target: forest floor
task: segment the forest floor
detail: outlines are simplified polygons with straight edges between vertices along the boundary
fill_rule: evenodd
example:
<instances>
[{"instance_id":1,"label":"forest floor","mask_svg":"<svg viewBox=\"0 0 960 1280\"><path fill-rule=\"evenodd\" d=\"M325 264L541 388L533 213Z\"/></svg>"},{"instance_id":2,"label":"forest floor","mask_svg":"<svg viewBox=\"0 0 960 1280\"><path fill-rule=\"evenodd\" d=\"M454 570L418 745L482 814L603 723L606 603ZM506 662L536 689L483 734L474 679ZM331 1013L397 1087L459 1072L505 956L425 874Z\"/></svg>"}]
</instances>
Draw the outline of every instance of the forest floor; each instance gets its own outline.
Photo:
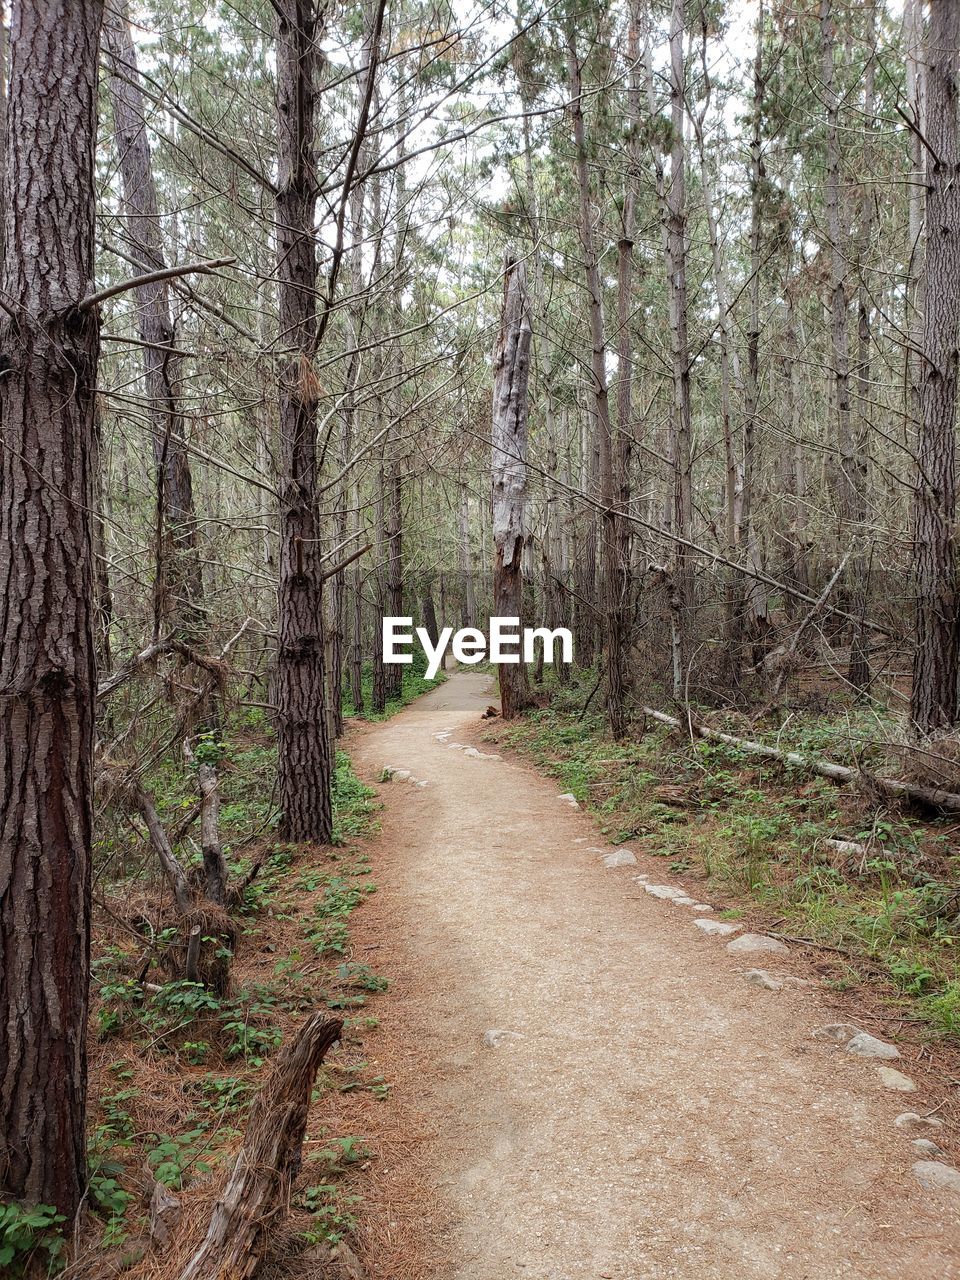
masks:
<instances>
[{"instance_id":1,"label":"forest floor","mask_svg":"<svg viewBox=\"0 0 960 1280\"><path fill-rule=\"evenodd\" d=\"M729 936L710 936L694 923L722 916L652 895L665 870L634 842L631 860L547 778L483 740L480 717L491 696L489 677L460 672L391 721L353 728L346 744L360 778L378 786L383 831L364 850L379 888L353 919L351 935L391 983L367 1050L367 1070L390 1082L390 1135L370 1138L377 1155L365 1177L357 1245L378 1280L501 1280L517 1274L536 1280L744 1277L960 1277L958 1193L922 1185L913 1165L932 1158L911 1145L920 1137L953 1146L952 1115L948 1085L916 1029L863 1004L864 1028L880 1036L904 1028L896 1069L910 1076L916 1091L900 1093L883 1082L890 1063L862 1058L813 1035L826 1024L858 1020L854 997L821 980L820 953L798 945L779 953L728 952ZM931 1128L908 1130L894 1123L906 1111L932 1118ZM771 972L777 991L754 985L743 975L756 967ZM712 903L703 885L688 890L700 904Z\"/></svg>"}]
</instances>

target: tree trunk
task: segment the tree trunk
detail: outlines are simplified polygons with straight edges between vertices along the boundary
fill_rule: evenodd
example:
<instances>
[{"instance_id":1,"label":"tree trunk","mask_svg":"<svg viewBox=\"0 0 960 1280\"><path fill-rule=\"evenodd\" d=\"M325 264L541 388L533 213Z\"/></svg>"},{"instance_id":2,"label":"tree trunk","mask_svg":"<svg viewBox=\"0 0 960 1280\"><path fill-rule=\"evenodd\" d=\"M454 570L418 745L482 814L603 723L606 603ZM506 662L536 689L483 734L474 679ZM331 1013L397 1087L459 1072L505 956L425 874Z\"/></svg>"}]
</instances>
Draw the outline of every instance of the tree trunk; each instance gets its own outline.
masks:
<instances>
[{"instance_id":1,"label":"tree trunk","mask_svg":"<svg viewBox=\"0 0 960 1280\"><path fill-rule=\"evenodd\" d=\"M0 972L0 1199L52 1204L70 1221L78 1208L85 1183L86 1022L88 1005L95 668L92 608L94 581L91 516L93 495L94 401L99 345L98 312L77 306L91 290L94 252L94 159L98 58L102 5L95 0L13 0L4 200L5 223L0 344L6 367L0 385L3 446L0 452L0 557Z\"/></svg>"},{"instance_id":2,"label":"tree trunk","mask_svg":"<svg viewBox=\"0 0 960 1280\"><path fill-rule=\"evenodd\" d=\"M758 13L753 78L752 127L750 150L751 217L749 239L749 313L747 329L747 355L744 388L744 408L741 488L736 539L743 559L752 570L760 569L754 510L757 463L759 414L762 244L766 174L763 157L763 133L765 79L763 69L764 11L762 2ZM762 660L764 640L769 627L769 613L765 588L756 577L746 576L735 587L742 611L741 621L736 627L737 636L752 645L752 658L755 665Z\"/></svg>"},{"instance_id":3,"label":"tree trunk","mask_svg":"<svg viewBox=\"0 0 960 1280\"><path fill-rule=\"evenodd\" d=\"M494 356L495 375L491 437L492 507L494 546L494 615L522 618L522 556L526 533L528 397L532 332L524 263L506 258L500 334ZM520 662L499 666L502 718L510 719L530 702L526 667Z\"/></svg>"},{"instance_id":4,"label":"tree trunk","mask_svg":"<svg viewBox=\"0 0 960 1280\"><path fill-rule=\"evenodd\" d=\"M851 419L847 279L840 206L839 103L834 65L836 34L832 0L821 0L820 19L823 66L822 74L827 113L825 198L827 231L830 256L830 299L832 370L836 418L836 437L839 456L838 495L840 538L839 554L843 555L852 546L843 607L859 620L863 618L865 606L865 559L862 546L865 503L863 463L855 444ZM856 689L864 690L869 682L866 644L862 622L854 622L851 643L849 676Z\"/></svg>"},{"instance_id":5,"label":"tree trunk","mask_svg":"<svg viewBox=\"0 0 960 1280\"><path fill-rule=\"evenodd\" d=\"M666 196L668 268L674 408L671 424L671 457L673 468L673 494L672 529L679 539L692 540L692 420L686 262L686 200L684 123L685 107L684 34L685 0L673 0L670 25L671 171ZM689 661L689 639L693 622L694 586L692 554L684 542L674 542L671 599L673 622L673 675L674 695L680 697Z\"/></svg>"},{"instance_id":6,"label":"tree trunk","mask_svg":"<svg viewBox=\"0 0 960 1280\"><path fill-rule=\"evenodd\" d=\"M919 392L921 421L915 503L916 642L910 715L917 730L924 734L954 726L957 718L958 592L954 530L956 511L956 409L960 312L960 186L957 182L958 163L957 76L960 69L960 5L953 0L940 0L931 7L927 33L926 63L926 250L924 272L923 362Z\"/></svg>"},{"instance_id":7,"label":"tree trunk","mask_svg":"<svg viewBox=\"0 0 960 1280\"><path fill-rule=\"evenodd\" d=\"M470 541L469 506L469 496L467 488L464 484L460 489L460 497L458 513L458 550L463 593L462 623L464 627L476 627L477 607L472 555Z\"/></svg>"},{"instance_id":8,"label":"tree trunk","mask_svg":"<svg viewBox=\"0 0 960 1280\"><path fill-rule=\"evenodd\" d=\"M599 495L602 512L601 543L601 584L605 665L605 701L608 724L613 737L620 740L625 734L625 629L626 567L621 558L623 548L617 509L618 497L606 370L606 349L601 282L591 225L590 188L582 98L581 69L572 27L567 34L567 53L573 129L575 168L579 200L579 235L585 265L591 344L591 389L596 436L594 445L599 459ZM630 233L625 226L624 235L628 245L620 253L621 291L629 291Z\"/></svg>"},{"instance_id":9,"label":"tree trunk","mask_svg":"<svg viewBox=\"0 0 960 1280\"><path fill-rule=\"evenodd\" d=\"M869 474L872 391L871 386L871 293L867 279L868 263L871 247L875 198L872 182L863 183L860 205L860 220L857 250L859 279L858 294L857 356L855 371L855 383L857 403L856 428L852 455L854 490L861 533L851 559L851 575L854 586L854 606L858 600L861 609L851 608L859 620L853 626L848 674L848 679L853 689L868 691L871 679L868 635L861 621L865 615L870 589L870 556L865 542L866 532L863 527L867 516L867 494L871 491ZM862 171L868 174L874 171L875 154L873 144L876 113L875 90L876 50L876 2L871 0L867 16L867 62L864 72L863 95L864 145Z\"/></svg>"},{"instance_id":10,"label":"tree trunk","mask_svg":"<svg viewBox=\"0 0 960 1280\"><path fill-rule=\"evenodd\" d=\"M138 329L141 336L149 417L158 476L159 530L157 600L157 621L179 625L191 640L204 628L203 588L189 458L185 442L181 395L181 357L175 352L176 334L172 318L168 280L142 284L134 291ZM159 208L135 50L124 3L107 8L103 32L111 70L109 81L113 109L114 133L123 186L127 236L136 270L143 274L165 269Z\"/></svg>"},{"instance_id":11,"label":"tree trunk","mask_svg":"<svg viewBox=\"0 0 960 1280\"><path fill-rule=\"evenodd\" d=\"M317 330L316 304L317 270L314 223L316 181L314 108L321 33L313 0L276 0L279 160L277 208L277 268L280 348L289 354L279 380L281 472L280 518L279 645L276 683L279 785L283 835L287 840L326 843L331 839L332 748L328 738L323 627L321 528L318 499L316 410L319 386L312 364Z\"/></svg>"}]
</instances>

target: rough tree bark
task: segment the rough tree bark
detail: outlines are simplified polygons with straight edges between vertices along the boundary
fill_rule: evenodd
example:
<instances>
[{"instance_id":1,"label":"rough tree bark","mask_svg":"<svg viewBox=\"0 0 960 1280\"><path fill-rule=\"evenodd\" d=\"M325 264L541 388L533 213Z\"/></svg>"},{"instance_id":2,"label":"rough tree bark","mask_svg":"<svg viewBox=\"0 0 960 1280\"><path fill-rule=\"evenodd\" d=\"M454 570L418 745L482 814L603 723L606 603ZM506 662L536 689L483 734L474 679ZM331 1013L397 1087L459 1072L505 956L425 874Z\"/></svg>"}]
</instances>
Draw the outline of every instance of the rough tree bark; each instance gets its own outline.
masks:
<instances>
[{"instance_id":1,"label":"rough tree bark","mask_svg":"<svg viewBox=\"0 0 960 1280\"><path fill-rule=\"evenodd\" d=\"M280 378L281 493L280 507L279 647L276 678L279 790L285 839L326 843L331 839L332 750L327 727L323 622L323 573L317 468L317 403L319 387L312 365L317 329L317 269L314 218L316 184L314 115L321 32L314 0L276 0L279 162L277 199L277 268L280 348L288 354Z\"/></svg>"},{"instance_id":2,"label":"rough tree bark","mask_svg":"<svg viewBox=\"0 0 960 1280\"><path fill-rule=\"evenodd\" d=\"M387 557L386 587L387 591L387 610L391 616L403 616L403 524L402 507L403 483L401 422L395 422L388 436L386 454L387 468L385 502ZM394 197L397 221L397 227L393 250L393 273L392 323L395 334L402 332L404 322L403 293L410 276L408 241L410 211L405 178L405 160L407 152L407 89L405 59L401 59L398 93L398 119ZM397 336L392 342L393 386L390 408L390 416L396 418L405 384L403 341ZM401 697L403 669L398 663L386 666L384 678L387 699Z\"/></svg>"},{"instance_id":3,"label":"rough tree bark","mask_svg":"<svg viewBox=\"0 0 960 1280\"><path fill-rule=\"evenodd\" d=\"M13 0L11 23L2 281L0 417L0 771L0 1198L52 1204L69 1219L76 1213L85 1183L86 1020L88 1002L95 671L92 608L94 580L91 518L93 493L94 401L99 345L97 310L77 308L91 290L94 252L94 161L97 74L102 4L95 0Z\"/></svg>"},{"instance_id":4,"label":"rough tree bark","mask_svg":"<svg viewBox=\"0 0 960 1280\"><path fill-rule=\"evenodd\" d=\"M532 332L525 266L508 256L506 261L501 326L494 357L495 376L491 433L492 515L494 546L494 612L497 616L522 618L522 555L526 534L528 398ZM499 666L502 717L509 720L530 701L526 667L520 662Z\"/></svg>"},{"instance_id":5,"label":"rough tree bark","mask_svg":"<svg viewBox=\"0 0 960 1280\"><path fill-rule=\"evenodd\" d=\"M915 535L916 641L910 711L914 726L923 734L953 726L957 721L958 595L955 535L956 499L956 412L960 310L960 204L957 78L960 67L960 5L953 0L939 0L930 9L925 56L926 142L925 155L926 207L922 363L919 393L921 416L915 503Z\"/></svg>"},{"instance_id":6,"label":"rough tree bark","mask_svg":"<svg viewBox=\"0 0 960 1280\"><path fill-rule=\"evenodd\" d=\"M868 279L868 261L871 249L876 196L873 183L865 181L861 193L857 243L858 291L857 352L855 368L855 387L857 406L855 437L853 443L853 469L861 528L852 559L852 574L861 604L861 612L851 609L860 618L865 610L870 593L870 554L866 544L867 495L871 492L870 469L870 447L872 392L871 373L871 325L872 291ZM862 170L866 175L874 172L876 157L873 141L876 123L875 87L877 54L877 6L872 0L867 7L866 23L867 61L864 69L863 92L864 148ZM847 677L854 689L868 690L871 682L869 642L865 627L859 622L854 624Z\"/></svg>"},{"instance_id":7,"label":"rough tree bark","mask_svg":"<svg viewBox=\"0 0 960 1280\"><path fill-rule=\"evenodd\" d=\"M189 457L185 441L181 394L181 358L175 350L176 336L171 310L169 281L163 280L141 285L134 291L138 327L142 346L148 409L157 471L161 546L158 550L157 623L176 622L190 637L202 630L204 614L202 577ZM165 269L161 224L136 53L130 31L125 2L106 9L103 36L110 67L109 86L113 109L114 133L123 186L127 238L137 272L144 274Z\"/></svg>"}]
</instances>

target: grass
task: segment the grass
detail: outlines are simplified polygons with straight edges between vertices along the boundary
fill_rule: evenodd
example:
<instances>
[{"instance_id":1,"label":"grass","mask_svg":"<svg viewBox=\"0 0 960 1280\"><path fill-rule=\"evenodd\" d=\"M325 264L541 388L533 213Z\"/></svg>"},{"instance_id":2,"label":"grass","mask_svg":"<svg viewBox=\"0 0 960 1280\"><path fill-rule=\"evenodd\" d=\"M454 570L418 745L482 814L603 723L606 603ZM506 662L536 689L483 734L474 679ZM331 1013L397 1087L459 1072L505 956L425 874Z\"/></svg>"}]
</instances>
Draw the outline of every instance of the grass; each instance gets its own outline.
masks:
<instances>
[{"instance_id":1,"label":"grass","mask_svg":"<svg viewBox=\"0 0 960 1280\"><path fill-rule=\"evenodd\" d=\"M532 758L598 817L605 833L616 842L628 840L648 854L663 858L671 872L705 880L715 894L751 903L788 933L842 951L854 967L886 979L895 995L907 999L933 1035L960 1036L960 973L956 946L960 933L959 861L946 826L875 805L822 779L751 756L723 744L686 740L663 726L618 744L607 738L601 716L583 705L596 677L585 672L567 689L556 689L550 706L494 731L497 738ZM780 746L862 761L868 750L868 729L878 730L875 710L850 717L795 716L778 739ZM863 853L839 853L826 842L837 837L862 845Z\"/></svg>"}]
</instances>

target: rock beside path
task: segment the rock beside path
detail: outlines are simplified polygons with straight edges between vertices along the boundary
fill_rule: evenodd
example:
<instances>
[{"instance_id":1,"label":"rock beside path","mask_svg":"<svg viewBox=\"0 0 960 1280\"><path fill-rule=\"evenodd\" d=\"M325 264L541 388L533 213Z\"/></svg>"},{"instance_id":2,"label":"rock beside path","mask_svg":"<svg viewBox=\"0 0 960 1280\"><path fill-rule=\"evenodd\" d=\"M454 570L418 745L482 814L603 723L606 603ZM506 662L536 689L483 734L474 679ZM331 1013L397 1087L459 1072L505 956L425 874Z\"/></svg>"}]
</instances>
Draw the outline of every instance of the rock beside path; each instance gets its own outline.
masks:
<instances>
[{"instance_id":1,"label":"rock beside path","mask_svg":"<svg viewBox=\"0 0 960 1280\"><path fill-rule=\"evenodd\" d=\"M848 1041L845 1047L847 1052L863 1057L885 1059L891 1060L900 1058L899 1050L892 1044L882 1040L866 1032L860 1032Z\"/></svg>"},{"instance_id":2,"label":"rock beside path","mask_svg":"<svg viewBox=\"0 0 960 1280\"><path fill-rule=\"evenodd\" d=\"M946 1190L960 1195L960 1171L948 1165L935 1161L916 1161L913 1166L913 1171L920 1185L927 1190Z\"/></svg>"},{"instance_id":3,"label":"rock beside path","mask_svg":"<svg viewBox=\"0 0 960 1280\"><path fill-rule=\"evenodd\" d=\"M911 1146L919 1153L928 1156L932 1158L944 1155L944 1151L934 1142L925 1138L918 1138L911 1141Z\"/></svg>"},{"instance_id":4,"label":"rock beside path","mask_svg":"<svg viewBox=\"0 0 960 1280\"><path fill-rule=\"evenodd\" d=\"M938 1130L943 1127L943 1122L934 1116L923 1116L913 1112L906 1112L898 1116L894 1122L896 1127L907 1132L922 1133L932 1130Z\"/></svg>"},{"instance_id":5,"label":"rock beside path","mask_svg":"<svg viewBox=\"0 0 960 1280\"><path fill-rule=\"evenodd\" d=\"M727 944L727 950L733 953L752 952L762 952L789 953L789 947L779 940L768 936L752 933L747 933Z\"/></svg>"},{"instance_id":6,"label":"rock beside path","mask_svg":"<svg viewBox=\"0 0 960 1280\"><path fill-rule=\"evenodd\" d=\"M783 989L783 982L773 977L766 970L760 969L752 969L745 971L744 976L745 980L752 985L771 991L779 991Z\"/></svg>"},{"instance_id":7,"label":"rock beside path","mask_svg":"<svg viewBox=\"0 0 960 1280\"><path fill-rule=\"evenodd\" d=\"M884 1087L901 1092L916 1092L916 1085L910 1077L893 1068L882 1066L877 1068L877 1073L881 1083Z\"/></svg>"},{"instance_id":8,"label":"rock beside path","mask_svg":"<svg viewBox=\"0 0 960 1280\"><path fill-rule=\"evenodd\" d=\"M738 925L711 919L697 919L693 921L695 927L696 927L706 934L713 936L727 936L735 932L739 929Z\"/></svg>"},{"instance_id":9,"label":"rock beside path","mask_svg":"<svg viewBox=\"0 0 960 1280\"><path fill-rule=\"evenodd\" d=\"M821 1041L831 1042L844 1047L852 1039L861 1033L861 1028L849 1023L831 1023L816 1029L812 1034L812 1038Z\"/></svg>"},{"instance_id":10,"label":"rock beside path","mask_svg":"<svg viewBox=\"0 0 960 1280\"><path fill-rule=\"evenodd\" d=\"M620 849L604 855L603 859L603 863L605 867L611 868L636 865L636 858L630 850Z\"/></svg>"}]
</instances>

